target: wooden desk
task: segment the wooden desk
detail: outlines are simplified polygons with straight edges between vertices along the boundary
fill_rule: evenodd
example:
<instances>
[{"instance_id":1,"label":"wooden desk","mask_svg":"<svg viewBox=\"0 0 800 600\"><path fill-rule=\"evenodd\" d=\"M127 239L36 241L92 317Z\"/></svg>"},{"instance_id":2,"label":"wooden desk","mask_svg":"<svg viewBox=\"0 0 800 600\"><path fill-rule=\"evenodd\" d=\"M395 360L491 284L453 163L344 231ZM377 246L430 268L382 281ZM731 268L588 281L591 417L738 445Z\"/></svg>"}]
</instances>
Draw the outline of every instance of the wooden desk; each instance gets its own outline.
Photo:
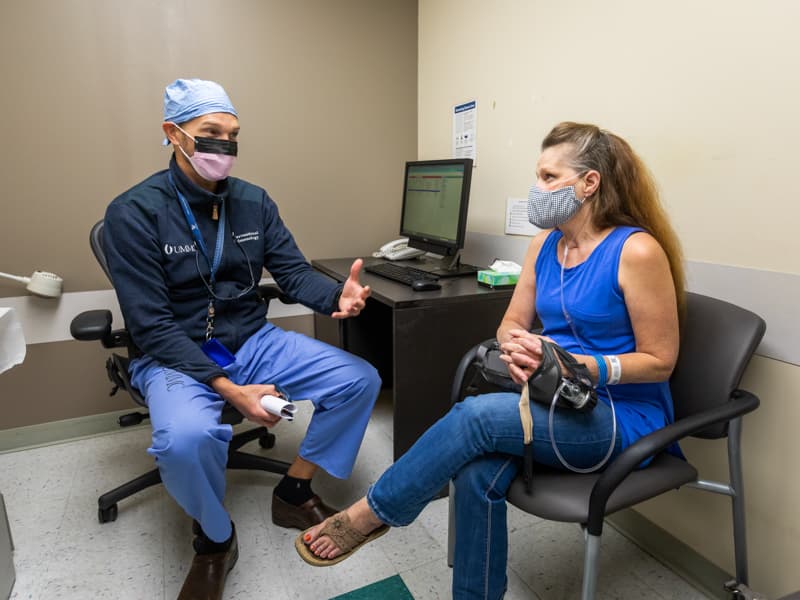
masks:
<instances>
[{"instance_id":1,"label":"wooden desk","mask_svg":"<svg viewBox=\"0 0 800 600\"><path fill-rule=\"evenodd\" d=\"M442 289L417 293L409 287L362 270L361 283L372 287L372 295L360 317L338 321L338 332L329 317L315 315L315 328L320 339L341 347L367 360L377 368L385 386L391 386L394 406L394 459L399 458L427 428L448 411L451 386L456 367L464 353L478 342L493 337L509 302L513 290L493 290L477 285L475 275L441 279ZM314 268L338 281L345 281L354 258L312 260ZM365 265L380 259L365 258Z\"/></svg>"}]
</instances>

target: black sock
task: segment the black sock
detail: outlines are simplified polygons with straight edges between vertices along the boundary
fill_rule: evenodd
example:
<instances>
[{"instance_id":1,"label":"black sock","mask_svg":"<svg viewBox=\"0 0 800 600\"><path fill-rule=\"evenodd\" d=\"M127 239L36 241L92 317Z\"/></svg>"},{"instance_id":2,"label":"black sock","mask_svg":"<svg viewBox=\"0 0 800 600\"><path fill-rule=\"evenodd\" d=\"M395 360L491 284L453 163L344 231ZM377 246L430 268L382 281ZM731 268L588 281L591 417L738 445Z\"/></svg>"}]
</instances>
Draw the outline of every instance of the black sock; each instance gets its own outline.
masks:
<instances>
[{"instance_id":1,"label":"black sock","mask_svg":"<svg viewBox=\"0 0 800 600\"><path fill-rule=\"evenodd\" d=\"M232 543L235 531L235 527L232 521L231 523L232 531L230 536L226 541L220 542L215 542L206 536L206 535L201 528L198 535L194 538L193 545L194 549L197 554L210 554L227 552Z\"/></svg>"},{"instance_id":2,"label":"black sock","mask_svg":"<svg viewBox=\"0 0 800 600\"><path fill-rule=\"evenodd\" d=\"M276 487L274 493L283 500L288 503L299 506L313 497L314 493L311 488L311 479L299 479L285 475Z\"/></svg>"}]
</instances>

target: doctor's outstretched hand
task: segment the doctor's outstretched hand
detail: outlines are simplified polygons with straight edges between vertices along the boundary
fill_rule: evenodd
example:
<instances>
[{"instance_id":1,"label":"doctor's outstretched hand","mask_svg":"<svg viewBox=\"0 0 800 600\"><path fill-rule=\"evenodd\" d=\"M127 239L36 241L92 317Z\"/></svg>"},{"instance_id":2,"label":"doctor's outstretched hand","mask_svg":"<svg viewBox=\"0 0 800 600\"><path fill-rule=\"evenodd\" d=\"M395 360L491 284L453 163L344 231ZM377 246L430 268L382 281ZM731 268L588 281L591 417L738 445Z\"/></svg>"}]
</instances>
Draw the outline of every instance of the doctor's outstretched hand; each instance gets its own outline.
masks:
<instances>
[{"instance_id":1,"label":"doctor's outstretched hand","mask_svg":"<svg viewBox=\"0 0 800 600\"><path fill-rule=\"evenodd\" d=\"M360 272L364 261L360 258L355 260L351 267L349 276L345 282L338 304L339 310L331 314L331 318L342 319L357 316L363 310L366 300L371 295L371 289L367 286L362 286L359 280Z\"/></svg>"}]
</instances>

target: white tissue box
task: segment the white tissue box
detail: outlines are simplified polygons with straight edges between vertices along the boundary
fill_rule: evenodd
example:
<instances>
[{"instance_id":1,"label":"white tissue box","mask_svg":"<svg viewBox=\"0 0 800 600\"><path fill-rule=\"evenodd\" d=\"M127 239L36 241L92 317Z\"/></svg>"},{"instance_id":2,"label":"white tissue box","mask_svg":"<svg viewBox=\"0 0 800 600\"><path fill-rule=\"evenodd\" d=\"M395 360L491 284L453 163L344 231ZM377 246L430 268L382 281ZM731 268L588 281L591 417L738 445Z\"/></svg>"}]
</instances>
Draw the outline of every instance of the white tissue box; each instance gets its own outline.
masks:
<instances>
[{"instance_id":1,"label":"white tissue box","mask_svg":"<svg viewBox=\"0 0 800 600\"><path fill-rule=\"evenodd\" d=\"M505 287L513 287L518 281L519 277L519 273L505 273L488 269L478 271L477 276L478 283L481 285L492 288Z\"/></svg>"}]
</instances>

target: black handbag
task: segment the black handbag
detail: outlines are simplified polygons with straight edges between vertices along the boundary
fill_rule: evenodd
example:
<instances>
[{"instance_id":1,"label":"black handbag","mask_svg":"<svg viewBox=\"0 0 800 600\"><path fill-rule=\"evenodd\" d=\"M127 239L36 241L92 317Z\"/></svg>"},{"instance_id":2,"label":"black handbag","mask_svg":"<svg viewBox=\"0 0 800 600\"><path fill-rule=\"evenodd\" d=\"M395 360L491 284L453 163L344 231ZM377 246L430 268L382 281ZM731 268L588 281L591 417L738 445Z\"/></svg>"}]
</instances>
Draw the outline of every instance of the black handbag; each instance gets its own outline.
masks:
<instances>
[{"instance_id":1,"label":"black handbag","mask_svg":"<svg viewBox=\"0 0 800 600\"><path fill-rule=\"evenodd\" d=\"M520 417L524 433L523 474L526 490L530 494L533 468L532 440L533 424L529 403L530 400L555 408L568 409L584 412L590 412L597 404L597 395L586 366L578 362L566 350L554 343L541 338L542 350L542 360L538 368L531 374L526 386L517 385L510 377L506 363L500 359L501 352L499 344L495 339L482 343L478 350L475 363L476 371L485 382L503 389L520 393Z\"/></svg>"},{"instance_id":2,"label":"black handbag","mask_svg":"<svg viewBox=\"0 0 800 600\"><path fill-rule=\"evenodd\" d=\"M528 393L531 400L550 406L556 397L556 407L576 410L580 412L590 412L597 404L597 395L586 366L578 362L563 347L542 338L542 362L528 380ZM491 340L482 343L478 349L475 366L477 371L486 382L509 391L521 392L522 386L513 382L508 372L507 364L499 358L502 353L497 340Z\"/></svg>"}]
</instances>

